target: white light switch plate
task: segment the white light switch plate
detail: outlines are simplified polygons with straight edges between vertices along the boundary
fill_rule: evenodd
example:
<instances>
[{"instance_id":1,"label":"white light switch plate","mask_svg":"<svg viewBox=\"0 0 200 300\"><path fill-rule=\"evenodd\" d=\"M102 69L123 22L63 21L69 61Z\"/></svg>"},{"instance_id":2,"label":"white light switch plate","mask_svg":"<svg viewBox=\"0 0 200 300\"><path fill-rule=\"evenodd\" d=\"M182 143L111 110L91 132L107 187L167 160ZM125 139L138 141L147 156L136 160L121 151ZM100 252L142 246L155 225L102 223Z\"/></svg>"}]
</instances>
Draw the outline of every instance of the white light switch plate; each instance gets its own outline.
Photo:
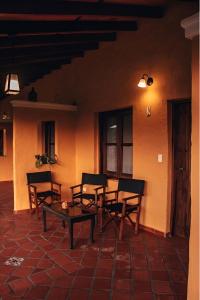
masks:
<instances>
[{"instance_id":1,"label":"white light switch plate","mask_svg":"<svg viewBox=\"0 0 200 300\"><path fill-rule=\"evenodd\" d=\"M158 154L158 161L159 163L163 162L163 155L162 154Z\"/></svg>"}]
</instances>

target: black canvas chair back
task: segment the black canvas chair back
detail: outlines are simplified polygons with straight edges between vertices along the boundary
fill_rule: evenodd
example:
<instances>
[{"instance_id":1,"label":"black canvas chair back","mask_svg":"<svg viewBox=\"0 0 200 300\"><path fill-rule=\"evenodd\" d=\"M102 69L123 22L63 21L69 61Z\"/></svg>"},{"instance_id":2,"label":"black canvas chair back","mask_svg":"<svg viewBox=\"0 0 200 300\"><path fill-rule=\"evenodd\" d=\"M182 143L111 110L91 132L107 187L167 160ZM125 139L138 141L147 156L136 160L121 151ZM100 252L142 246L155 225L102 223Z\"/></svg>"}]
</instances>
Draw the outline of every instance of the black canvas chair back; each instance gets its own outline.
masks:
<instances>
[{"instance_id":1,"label":"black canvas chair back","mask_svg":"<svg viewBox=\"0 0 200 300\"><path fill-rule=\"evenodd\" d=\"M107 184L107 176L104 174L94 174L86 173L82 173L82 184L97 185L106 186Z\"/></svg>"},{"instance_id":2,"label":"black canvas chair back","mask_svg":"<svg viewBox=\"0 0 200 300\"><path fill-rule=\"evenodd\" d=\"M52 176L50 171L45 171L43 172L37 172L31 173L27 173L27 183L29 184L36 183L51 182L52 180Z\"/></svg>"},{"instance_id":3,"label":"black canvas chair back","mask_svg":"<svg viewBox=\"0 0 200 300\"><path fill-rule=\"evenodd\" d=\"M132 193L143 195L144 190L144 186L145 182L144 180L134 179L126 179L120 178L119 180L118 187L118 191L120 191Z\"/></svg>"}]
</instances>

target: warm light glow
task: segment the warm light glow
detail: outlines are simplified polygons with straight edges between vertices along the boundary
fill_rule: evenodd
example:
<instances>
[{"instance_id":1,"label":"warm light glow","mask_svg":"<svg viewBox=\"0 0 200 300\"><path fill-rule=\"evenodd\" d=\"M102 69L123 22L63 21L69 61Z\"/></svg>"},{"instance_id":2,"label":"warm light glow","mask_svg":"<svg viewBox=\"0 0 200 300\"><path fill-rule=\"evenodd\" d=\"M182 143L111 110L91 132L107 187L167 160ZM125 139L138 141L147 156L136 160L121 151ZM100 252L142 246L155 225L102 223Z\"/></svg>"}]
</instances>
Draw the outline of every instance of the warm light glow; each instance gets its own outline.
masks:
<instances>
[{"instance_id":1,"label":"warm light glow","mask_svg":"<svg viewBox=\"0 0 200 300\"><path fill-rule=\"evenodd\" d=\"M6 78L5 89L5 93L11 95L15 95L19 93L20 92L18 76L19 75L15 74L9 73L11 74L7 74Z\"/></svg>"},{"instance_id":2,"label":"warm light glow","mask_svg":"<svg viewBox=\"0 0 200 300\"><path fill-rule=\"evenodd\" d=\"M146 80L143 78L141 78L138 84L138 87L142 88L146 88L147 84L146 85Z\"/></svg>"}]
</instances>

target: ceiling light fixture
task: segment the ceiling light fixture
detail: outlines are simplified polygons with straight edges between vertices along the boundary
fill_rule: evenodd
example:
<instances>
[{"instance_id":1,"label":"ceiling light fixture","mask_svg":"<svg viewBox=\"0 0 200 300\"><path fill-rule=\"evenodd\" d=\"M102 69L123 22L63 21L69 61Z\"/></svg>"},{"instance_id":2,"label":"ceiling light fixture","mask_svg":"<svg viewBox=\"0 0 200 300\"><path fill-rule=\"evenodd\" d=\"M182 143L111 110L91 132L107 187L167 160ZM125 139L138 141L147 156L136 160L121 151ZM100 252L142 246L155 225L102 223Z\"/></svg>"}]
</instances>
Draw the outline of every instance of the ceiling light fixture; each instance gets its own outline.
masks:
<instances>
[{"instance_id":1,"label":"ceiling light fixture","mask_svg":"<svg viewBox=\"0 0 200 300\"><path fill-rule=\"evenodd\" d=\"M146 88L148 86L146 85L151 86L153 83L153 78L148 76L147 74L143 74L143 75L138 84L138 87L142 88Z\"/></svg>"},{"instance_id":2,"label":"ceiling light fixture","mask_svg":"<svg viewBox=\"0 0 200 300\"><path fill-rule=\"evenodd\" d=\"M18 76L17 74L12 73L8 73L6 77L5 89L5 93L9 95L15 95L19 93L20 91Z\"/></svg>"}]
</instances>

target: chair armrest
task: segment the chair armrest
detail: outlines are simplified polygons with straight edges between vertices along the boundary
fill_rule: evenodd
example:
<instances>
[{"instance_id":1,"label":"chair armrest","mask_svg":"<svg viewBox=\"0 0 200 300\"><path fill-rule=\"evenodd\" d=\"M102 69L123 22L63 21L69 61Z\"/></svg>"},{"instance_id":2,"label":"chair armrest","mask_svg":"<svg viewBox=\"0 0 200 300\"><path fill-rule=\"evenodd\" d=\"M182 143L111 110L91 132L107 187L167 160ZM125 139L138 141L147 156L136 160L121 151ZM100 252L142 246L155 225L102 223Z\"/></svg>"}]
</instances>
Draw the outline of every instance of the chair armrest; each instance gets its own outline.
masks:
<instances>
[{"instance_id":1,"label":"chair armrest","mask_svg":"<svg viewBox=\"0 0 200 300\"><path fill-rule=\"evenodd\" d=\"M37 197L37 187L31 184L28 184L28 188L29 198L31 202L31 199L36 199Z\"/></svg>"},{"instance_id":2,"label":"chair armrest","mask_svg":"<svg viewBox=\"0 0 200 300\"><path fill-rule=\"evenodd\" d=\"M106 194L117 193L119 191L117 190L111 190L113 191L108 191L103 194Z\"/></svg>"},{"instance_id":3,"label":"chair armrest","mask_svg":"<svg viewBox=\"0 0 200 300\"><path fill-rule=\"evenodd\" d=\"M72 186L69 188L73 190L75 188L83 186L83 184L80 184Z\"/></svg>"},{"instance_id":4,"label":"chair armrest","mask_svg":"<svg viewBox=\"0 0 200 300\"><path fill-rule=\"evenodd\" d=\"M61 194L61 186L62 184L52 181L51 184L51 190L60 194ZM57 186L57 188L55 187L53 186Z\"/></svg>"},{"instance_id":5,"label":"chair armrest","mask_svg":"<svg viewBox=\"0 0 200 300\"><path fill-rule=\"evenodd\" d=\"M62 184L56 182L52 182L53 185L57 185L57 186L61 187Z\"/></svg>"},{"instance_id":6,"label":"chair armrest","mask_svg":"<svg viewBox=\"0 0 200 300\"><path fill-rule=\"evenodd\" d=\"M136 194L136 195L124 198L123 198L120 200L126 201L137 198L144 196L141 194Z\"/></svg>"},{"instance_id":7,"label":"chair armrest","mask_svg":"<svg viewBox=\"0 0 200 300\"><path fill-rule=\"evenodd\" d=\"M99 194L100 198L100 206L102 209L105 203L109 203L118 202L118 190L111 190L113 191L109 191L102 193ZM115 194L114 199L106 199L106 197L104 197L108 194Z\"/></svg>"},{"instance_id":8,"label":"chair armrest","mask_svg":"<svg viewBox=\"0 0 200 300\"><path fill-rule=\"evenodd\" d=\"M104 186L100 186L96 188L93 189L97 192L98 192L98 190L106 188Z\"/></svg>"},{"instance_id":9,"label":"chair armrest","mask_svg":"<svg viewBox=\"0 0 200 300\"><path fill-rule=\"evenodd\" d=\"M29 190L33 189L35 192L37 189L37 187L31 184L28 184L28 186Z\"/></svg>"}]
</instances>

